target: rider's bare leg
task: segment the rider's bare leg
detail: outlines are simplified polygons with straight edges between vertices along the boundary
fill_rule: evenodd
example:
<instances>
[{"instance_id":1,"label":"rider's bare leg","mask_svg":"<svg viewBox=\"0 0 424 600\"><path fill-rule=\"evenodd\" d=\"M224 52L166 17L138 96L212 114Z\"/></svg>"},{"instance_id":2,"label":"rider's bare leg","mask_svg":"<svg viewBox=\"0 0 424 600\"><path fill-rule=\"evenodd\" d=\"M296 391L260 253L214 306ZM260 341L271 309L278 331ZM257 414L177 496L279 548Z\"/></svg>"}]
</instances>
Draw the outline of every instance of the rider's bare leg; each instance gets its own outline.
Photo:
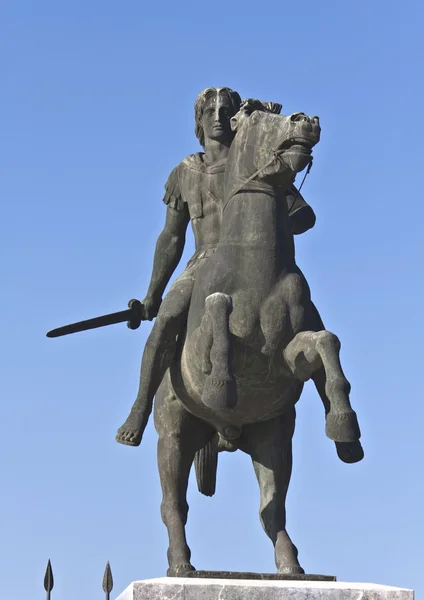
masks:
<instances>
[{"instance_id":1,"label":"rider's bare leg","mask_svg":"<svg viewBox=\"0 0 424 600\"><path fill-rule=\"evenodd\" d=\"M125 445L136 446L140 444L142 436L152 410L153 399L160 384L175 355L177 335L181 332L187 317L194 282L192 278L187 278L173 285L163 301L151 332L146 343L142 359L139 388L137 396L129 415L125 422L119 429L116 436L116 441Z\"/></svg>"}]
</instances>

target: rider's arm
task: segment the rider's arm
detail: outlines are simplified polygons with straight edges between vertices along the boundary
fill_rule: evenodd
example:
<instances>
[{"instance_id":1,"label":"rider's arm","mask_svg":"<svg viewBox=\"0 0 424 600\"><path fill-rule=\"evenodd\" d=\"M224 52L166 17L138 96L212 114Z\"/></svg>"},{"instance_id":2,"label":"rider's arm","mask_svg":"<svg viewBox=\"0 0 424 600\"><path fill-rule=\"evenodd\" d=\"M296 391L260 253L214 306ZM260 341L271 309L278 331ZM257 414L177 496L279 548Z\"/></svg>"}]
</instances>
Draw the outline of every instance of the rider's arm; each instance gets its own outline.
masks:
<instances>
[{"instance_id":1,"label":"rider's arm","mask_svg":"<svg viewBox=\"0 0 424 600\"><path fill-rule=\"evenodd\" d=\"M152 275L146 298L148 298L152 304L159 308L164 290L180 260L184 249L185 241L185 235L190 218L187 205L183 204L179 210L168 205L166 215L166 223L161 233L158 238L156 245Z\"/></svg>"}]
</instances>

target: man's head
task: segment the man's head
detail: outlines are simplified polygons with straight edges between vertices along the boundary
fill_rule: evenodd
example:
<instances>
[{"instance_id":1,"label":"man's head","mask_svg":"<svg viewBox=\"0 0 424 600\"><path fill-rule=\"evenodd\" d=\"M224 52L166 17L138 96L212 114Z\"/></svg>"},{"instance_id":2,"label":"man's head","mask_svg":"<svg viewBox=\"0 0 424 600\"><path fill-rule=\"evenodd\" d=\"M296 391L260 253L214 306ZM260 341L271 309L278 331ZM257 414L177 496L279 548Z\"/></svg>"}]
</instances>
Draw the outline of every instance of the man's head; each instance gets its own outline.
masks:
<instances>
[{"instance_id":1,"label":"man's head","mask_svg":"<svg viewBox=\"0 0 424 600\"><path fill-rule=\"evenodd\" d=\"M200 93L195 103L195 134L203 148L205 145L205 139L211 139L226 144L231 142L234 136L230 126L230 119L239 111L241 103L241 99L238 93L226 87L220 88L208 88Z\"/></svg>"}]
</instances>

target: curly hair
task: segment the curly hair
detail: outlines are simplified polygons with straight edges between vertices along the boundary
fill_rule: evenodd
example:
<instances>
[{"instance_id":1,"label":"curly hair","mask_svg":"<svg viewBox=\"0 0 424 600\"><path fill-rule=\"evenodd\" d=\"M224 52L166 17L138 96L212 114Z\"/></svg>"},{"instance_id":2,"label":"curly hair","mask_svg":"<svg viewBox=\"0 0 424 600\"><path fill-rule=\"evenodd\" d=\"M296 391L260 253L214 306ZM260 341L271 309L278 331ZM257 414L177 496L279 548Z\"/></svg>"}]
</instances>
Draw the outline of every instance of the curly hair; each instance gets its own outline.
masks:
<instances>
[{"instance_id":1,"label":"curly hair","mask_svg":"<svg viewBox=\"0 0 424 600\"><path fill-rule=\"evenodd\" d=\"M235 114L239 111L241 104L241 98L238 93L227 87L216 88L213 87L207 88L200 93L197 98L194 106L195 112L195 134L202 147L204 147L205 141L204 131L202 122L204 107L207 100L212 97L221 95L227 98L233 110L233 114Z\"/></svg>"}]
</instances>

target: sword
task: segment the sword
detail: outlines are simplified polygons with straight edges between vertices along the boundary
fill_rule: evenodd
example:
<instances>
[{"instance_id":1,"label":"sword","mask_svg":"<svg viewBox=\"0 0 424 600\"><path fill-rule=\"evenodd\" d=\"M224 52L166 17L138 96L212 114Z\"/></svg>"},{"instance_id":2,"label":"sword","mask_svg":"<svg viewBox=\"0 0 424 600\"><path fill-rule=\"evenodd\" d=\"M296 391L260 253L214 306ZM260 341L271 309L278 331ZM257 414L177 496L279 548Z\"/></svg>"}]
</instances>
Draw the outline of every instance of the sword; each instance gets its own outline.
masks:
<instances>
[{"instance_id":1,"label":"sword","mask_svg":"<svg viewBox=\"0 0 424 600\"><path fill-rule=\"evenodd\" d=\"M133 330L137 329L140 325L142 320L145 320L145 316L144 305L138 300L133 299L129 301L127 310L122 311L105 315L82 321L67 325L50 331L46 334L48 338L53 338L110 325L127 321L127 326Z\"/></svg>"}]
</instances>

